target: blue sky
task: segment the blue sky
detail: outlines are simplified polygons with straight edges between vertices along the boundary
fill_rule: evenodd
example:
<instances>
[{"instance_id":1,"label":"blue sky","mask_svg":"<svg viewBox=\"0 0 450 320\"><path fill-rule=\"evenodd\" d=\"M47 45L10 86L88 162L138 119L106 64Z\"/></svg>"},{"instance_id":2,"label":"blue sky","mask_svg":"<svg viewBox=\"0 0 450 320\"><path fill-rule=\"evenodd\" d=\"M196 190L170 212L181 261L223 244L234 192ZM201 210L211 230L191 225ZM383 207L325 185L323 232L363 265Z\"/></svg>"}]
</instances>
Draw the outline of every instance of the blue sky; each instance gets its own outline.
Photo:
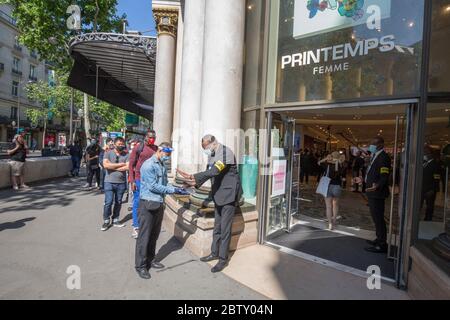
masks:
<instances>
[{"instance_id":1,"label":"blue sky","mask_svg":"<svg viewBox=\"0 0 450 320\"><path fill-rule=\"evenodd\" d=\"M143 35L147 36L156 35L155 26L152 13L152 0L118 0L118 5L117 9L119 14L126 13L129 26L128 25L128 30L137 30L143 32ZM147 31L151 30L151 32Z\"/></svg>"}]
</instances>

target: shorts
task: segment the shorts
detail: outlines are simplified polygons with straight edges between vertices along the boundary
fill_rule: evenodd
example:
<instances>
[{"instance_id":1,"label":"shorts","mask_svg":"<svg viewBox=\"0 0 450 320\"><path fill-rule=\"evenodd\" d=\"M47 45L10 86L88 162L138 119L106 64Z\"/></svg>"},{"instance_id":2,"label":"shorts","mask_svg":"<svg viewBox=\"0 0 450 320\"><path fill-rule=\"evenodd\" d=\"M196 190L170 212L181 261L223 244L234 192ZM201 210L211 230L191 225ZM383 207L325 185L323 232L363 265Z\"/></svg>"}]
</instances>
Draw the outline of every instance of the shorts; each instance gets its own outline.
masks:
<instances>
[{"instance_id":1,"label":"shorts","mask_svg":"<svg viewBox=\"0 0 450 320\"><path fill-rule=\"evenodd\" d=\"M328 190L327 194L327 198L333 197L334 198L340 198L342 193L342 189L340 185L336 185L330 184Z\"/></svg>"},{"instance_id":2,"label":"shorts","mask_svg":"<svg viewBox=\"0 0 450 320\"><path fill-rule=\"evenodd\" d=\"M15 161L11 161L9 162L11 169L11 175L14 176L22 176L24 173L24 168L25 162Z\"/></svg>"}]
</instances>

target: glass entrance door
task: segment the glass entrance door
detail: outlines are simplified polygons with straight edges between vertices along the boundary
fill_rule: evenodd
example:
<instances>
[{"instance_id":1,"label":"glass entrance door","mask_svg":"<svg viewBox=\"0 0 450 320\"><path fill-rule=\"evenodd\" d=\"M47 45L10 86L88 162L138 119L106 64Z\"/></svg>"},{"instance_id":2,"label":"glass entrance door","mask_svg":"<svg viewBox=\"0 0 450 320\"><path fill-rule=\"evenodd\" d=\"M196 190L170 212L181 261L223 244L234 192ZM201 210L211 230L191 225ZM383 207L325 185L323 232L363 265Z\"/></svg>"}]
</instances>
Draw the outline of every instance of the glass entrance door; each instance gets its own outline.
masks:
<instances>
[{"instance_id":1,"label":"glass entrance door","mask_svg":"<svg viewBox=\"0 0 450 320\"><path fill-rule=\"evenodd\" d=\"M268 126L270 129L269 167L270 167L268 179L268 189L269 195L267 199L268 214L266 221L266 237L268 239L277 235L281 232L289 232L291 221L292 174L293 160L294 153L293 151L295 131L295 119L276 113L268 113Z\"/></svg>"}]
</instances>

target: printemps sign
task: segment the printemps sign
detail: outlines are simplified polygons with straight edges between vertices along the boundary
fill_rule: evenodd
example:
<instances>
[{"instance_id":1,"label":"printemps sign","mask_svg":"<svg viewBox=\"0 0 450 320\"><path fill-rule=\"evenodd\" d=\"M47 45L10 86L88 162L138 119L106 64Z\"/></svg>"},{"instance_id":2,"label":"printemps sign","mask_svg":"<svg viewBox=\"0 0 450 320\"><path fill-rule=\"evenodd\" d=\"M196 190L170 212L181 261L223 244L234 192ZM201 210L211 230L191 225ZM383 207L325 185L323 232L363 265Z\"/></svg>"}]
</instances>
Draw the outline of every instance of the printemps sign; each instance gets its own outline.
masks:
<instances>
[{"instance_id":1,"label":"printemps sign","mask_svg":"<svg viewBox=\"0 0 450 320\"><path fill-rule=\"evenodd\" d=\"M295 0L293 37L299 39L312 35L316 35L348 27L365 24L368 30L382 30L382 19L390 17L390 0L375 1L361 0L329 0L325 1L313 0ZM281 56L281 69L292 68L315 64L319 64L312 69L313 75L349 70L351 62L340 62L340 60L350 59L359 56L367 56L373 49L382 52L388 52L396 49L400 52L414 54L414 49L395 45L395 36L391 34L377 38L364 39L306 51Z\"/></svg>"},{"instance_id":2,"label":"printemps sign","mask_svg":"<svg viewBox=\"0 0 450 320\"><path fill-rule=\"evenodd\" d=\"M422 46L424 0L338 0L334 1L322 0L272 0L276 2L271 7L271 24L278 27L270 30L270 44L277 43L269 48L269 79L273 79L275 85L269 101L282 102L347 99L416 94L419 86ZM273 54L271 50L277 50L277 55Z\"/></svg>"}]
</instances>

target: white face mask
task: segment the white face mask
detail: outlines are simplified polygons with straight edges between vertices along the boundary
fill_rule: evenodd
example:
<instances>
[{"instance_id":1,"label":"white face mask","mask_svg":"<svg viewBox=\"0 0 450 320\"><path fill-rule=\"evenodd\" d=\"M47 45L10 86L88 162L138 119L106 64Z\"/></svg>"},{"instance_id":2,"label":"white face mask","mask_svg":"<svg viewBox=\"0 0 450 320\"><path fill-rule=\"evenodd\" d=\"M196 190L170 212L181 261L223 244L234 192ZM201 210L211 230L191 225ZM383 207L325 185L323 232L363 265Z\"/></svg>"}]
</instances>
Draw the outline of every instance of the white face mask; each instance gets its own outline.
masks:
<instances>
[{"instance_id":1,"label":"white face mask","mask_svg":"<svg viewBox=\"0 0 450 320\"><path fill-rule=\"evenodd\" d=\"M203 151L207 156L211 156L212 152L211 149L207 148L205 149L203 149Z\"/></svg>"}]
</instances>

